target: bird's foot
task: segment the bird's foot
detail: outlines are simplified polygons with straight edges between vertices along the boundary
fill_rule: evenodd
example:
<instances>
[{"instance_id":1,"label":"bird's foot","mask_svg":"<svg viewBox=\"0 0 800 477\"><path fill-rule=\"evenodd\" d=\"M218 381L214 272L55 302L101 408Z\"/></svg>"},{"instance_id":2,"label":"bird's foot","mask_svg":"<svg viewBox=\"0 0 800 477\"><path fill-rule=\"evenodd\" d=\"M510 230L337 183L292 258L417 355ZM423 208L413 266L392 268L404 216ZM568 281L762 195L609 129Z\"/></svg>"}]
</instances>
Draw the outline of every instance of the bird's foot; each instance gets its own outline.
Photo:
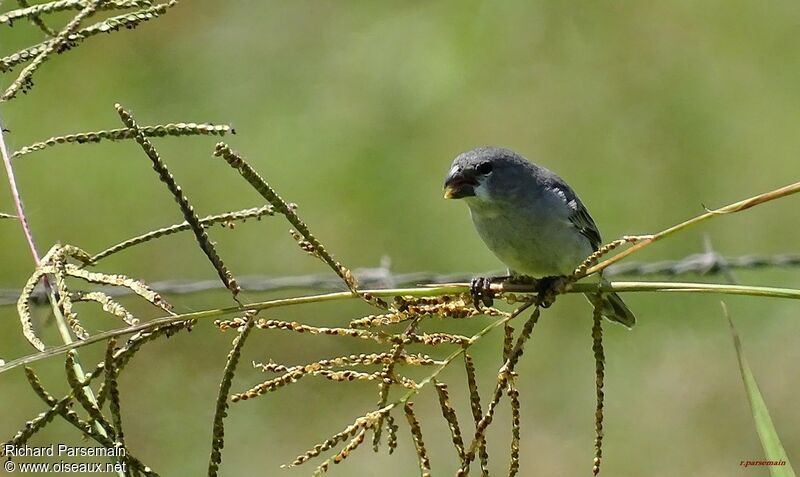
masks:
<instances>
[{"instance_id":1,"label":"bird's foot","mask_svg":"<svg viewBox=\"0 0 800 477\"><path fill-rule=\"evenodd\" d=\"M470 293L474 306L477 310L481 310L481 304L486 307L491 307L493 303L494 293L491 289L493 278L491 277L476 277L471 280L470 285Z\"/></svg>"},{"instance_id":2,"label":"bird's foot","mask_svg":"<svg viewBox=\"0 0 800 477\"><path fill-rule=\"evenodd\" d=\"M550 307L554 302L557 296L565 291L569 282L569 278L565 276L550 276L542 278L537 281L536 288L537 297L536 300L538 305L544 308Z\"/></svg>"}]
</instances>

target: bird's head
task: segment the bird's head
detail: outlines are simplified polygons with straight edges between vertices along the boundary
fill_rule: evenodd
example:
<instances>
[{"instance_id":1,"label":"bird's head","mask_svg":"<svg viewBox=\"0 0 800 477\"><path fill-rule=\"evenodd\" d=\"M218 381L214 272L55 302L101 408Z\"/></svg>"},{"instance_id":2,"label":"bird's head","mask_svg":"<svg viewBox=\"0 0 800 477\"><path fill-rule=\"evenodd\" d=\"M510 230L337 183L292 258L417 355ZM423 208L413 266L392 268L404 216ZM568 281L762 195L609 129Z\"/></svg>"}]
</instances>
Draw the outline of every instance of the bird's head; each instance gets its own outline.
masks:
<instances>
[{"instance_id":1,"label":"bird's head","mask_svg":"<svg viewBox=\"0 0 800 477\"><path fill-rule=\"evenodd\" d=\"M444 183L444 197L448 199L466 199L471 204L495 202L514 195L526 182L525 178L531 176L532 164L518 154L508 149L488 146L484 146L460 154L453 162Z\"/></svg>"}]
</instances>

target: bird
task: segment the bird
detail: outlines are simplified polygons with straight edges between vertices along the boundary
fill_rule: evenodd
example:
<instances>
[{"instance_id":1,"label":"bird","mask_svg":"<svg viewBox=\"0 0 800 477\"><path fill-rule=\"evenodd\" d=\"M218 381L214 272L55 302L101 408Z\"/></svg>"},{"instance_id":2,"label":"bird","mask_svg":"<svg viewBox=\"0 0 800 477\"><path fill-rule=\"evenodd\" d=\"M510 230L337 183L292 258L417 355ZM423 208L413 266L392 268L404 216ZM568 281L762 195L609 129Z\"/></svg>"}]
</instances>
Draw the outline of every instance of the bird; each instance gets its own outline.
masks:
<instances>
[{"instance_id":1,"label":"bird","mask_svg":"<svg viewBox=\"0 0 800 477\"><path fill-rule=\"evenodd\" d=\"M467 204L474 225L481 239L493 254L508 267L509 276L499 278L513 280L534 277L547 286L571 276L577 267L602 244L598 228L586 208L572 188L555 173L530 161L513 150L494 146L483 146L462 153L454 159L444 182L444 198L449 199L461 199ZM587 297L602 316L609 320L631 328L637 322L635 316L617 293L586 293ZM491 295L489 286L494 278L473 279L472 290L476 303L488 300L476 287Z\"/></svg>"}]
</instances>

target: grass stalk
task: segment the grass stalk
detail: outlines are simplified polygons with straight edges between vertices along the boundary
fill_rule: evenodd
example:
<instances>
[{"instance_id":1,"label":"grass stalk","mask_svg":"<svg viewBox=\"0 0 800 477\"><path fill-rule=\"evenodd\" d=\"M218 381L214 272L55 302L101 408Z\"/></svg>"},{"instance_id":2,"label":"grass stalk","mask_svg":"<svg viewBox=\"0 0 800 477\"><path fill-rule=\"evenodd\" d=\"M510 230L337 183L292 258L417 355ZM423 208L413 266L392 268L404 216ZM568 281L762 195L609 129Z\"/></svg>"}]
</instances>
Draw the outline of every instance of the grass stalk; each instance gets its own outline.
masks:
<instances>
[{"instance_id":1,"label":"grass stalk","mask_svg":"<svg viewBox=\"0 0 800 477\"><path fill-rule=\"evenodd\" d=\"M134 326L98 333L81 341L49 348L42 352L11 360L0 366L0 373L44 359L62 354L74 349L113 338L181 321L218 318L225 315L251 310L256 310L361 298L348 291L296 297L258 302L241 306L234 306L161 317ZM740 295L774 298L800 299L800 290L796 289L740 285L730 285L699 283L659 282L609 282L599 286L600 291L608 292L680 292ZM378 297L410 296L415 297L426 297L450 294L466 293L469 289L468 284L448 284L426 287L365 290L360 291ZM599 285L576 283L566 293L581 293L597 291ZM501 320L496 323L506 322Z\"/></svg>"}]
</instances>

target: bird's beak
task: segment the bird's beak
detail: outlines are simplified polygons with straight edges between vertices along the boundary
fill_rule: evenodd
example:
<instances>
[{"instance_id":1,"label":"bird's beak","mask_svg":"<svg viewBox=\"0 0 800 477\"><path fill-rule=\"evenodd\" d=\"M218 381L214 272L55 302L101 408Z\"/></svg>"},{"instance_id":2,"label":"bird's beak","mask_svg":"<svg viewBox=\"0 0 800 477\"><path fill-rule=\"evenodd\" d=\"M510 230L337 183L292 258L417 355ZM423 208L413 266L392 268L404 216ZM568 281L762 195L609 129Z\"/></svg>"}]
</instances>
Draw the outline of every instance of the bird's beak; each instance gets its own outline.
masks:
<instances>
[{"instance_id":1,"label":"bird's beak","mask_svg":"<svg viewBox=\"0 0 800 477\"><path fill-rule=\"evenodd\" d=\"M478 184L477 180L471 172L463 170L456 166L451 169L445 181L444 188L444 198L449 199L458 199L466 197L475 196L475 188Z\"/></svg>"}]
</instances>

